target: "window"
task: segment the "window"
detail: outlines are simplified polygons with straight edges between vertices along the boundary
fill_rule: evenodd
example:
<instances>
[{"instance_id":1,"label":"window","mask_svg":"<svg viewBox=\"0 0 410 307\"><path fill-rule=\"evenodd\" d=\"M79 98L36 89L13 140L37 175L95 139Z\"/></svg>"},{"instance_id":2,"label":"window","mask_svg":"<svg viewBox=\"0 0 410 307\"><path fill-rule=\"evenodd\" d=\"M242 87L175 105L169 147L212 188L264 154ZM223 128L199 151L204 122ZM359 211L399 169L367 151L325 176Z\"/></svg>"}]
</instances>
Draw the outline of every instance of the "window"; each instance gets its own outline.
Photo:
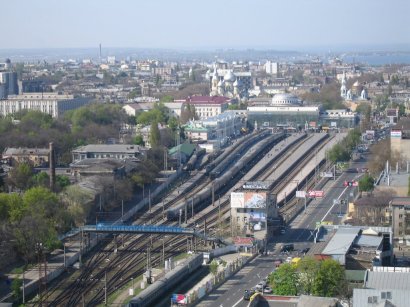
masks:
<instances>
[{"instance_id":1,"label":"window","mask_svg":"<svg viewBox=\"0 0 410 307\"><path fill-rule=\"evenodd\" d=\"M399 219L402 219L403 218L403 214L399 214Z\"/></svg>"}]
</instances>

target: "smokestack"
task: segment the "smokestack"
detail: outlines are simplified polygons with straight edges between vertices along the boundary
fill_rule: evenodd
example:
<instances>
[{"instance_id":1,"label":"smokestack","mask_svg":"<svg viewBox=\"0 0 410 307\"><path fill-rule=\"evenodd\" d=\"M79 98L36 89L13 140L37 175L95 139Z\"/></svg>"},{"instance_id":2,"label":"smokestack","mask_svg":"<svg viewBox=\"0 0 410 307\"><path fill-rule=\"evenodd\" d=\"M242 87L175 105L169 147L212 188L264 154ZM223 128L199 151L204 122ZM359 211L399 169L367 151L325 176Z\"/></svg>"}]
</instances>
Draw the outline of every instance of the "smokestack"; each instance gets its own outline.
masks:
<instances>
[{"instance_id":1,"label":"smokestack","mask_svg":"<svg viewBox=\"0 0 410 307\"><path fill-rule=\"evenodd\" d=\"M53 192L54 191L55 183L55 160L53 143L51 141L49 144L49 162L50 180L50 188Z\"/></svg>"},{"instance_id":2,"label":"smokestack","mask_svg":"<svg viewBox=\"0 0 410 307\"><path fill-rule=\"evenodd\" d=\"M101 50L101 42L99 45L99 64L101 64L102 53Z\"/></svg>"}]
</instances>

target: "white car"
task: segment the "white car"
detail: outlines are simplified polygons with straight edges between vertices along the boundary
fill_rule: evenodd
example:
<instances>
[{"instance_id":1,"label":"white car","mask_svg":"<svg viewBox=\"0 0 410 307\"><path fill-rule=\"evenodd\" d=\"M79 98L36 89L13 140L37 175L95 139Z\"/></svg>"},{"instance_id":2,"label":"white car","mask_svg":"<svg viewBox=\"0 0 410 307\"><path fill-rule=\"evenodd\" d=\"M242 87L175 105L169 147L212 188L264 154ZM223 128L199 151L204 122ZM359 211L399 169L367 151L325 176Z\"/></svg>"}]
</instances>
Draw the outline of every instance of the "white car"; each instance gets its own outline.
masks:
<instances>
[{"instance_id":1,"label":"white car","mask_svg":"<svg viewBox=\"0 0 410 307\"><path fill-rule=\"evenodd\" d=\"M267 286L263 289L263 293L270 294L274 293L273 292L272 288L268 286Z\"/></svg>"},{"instance_id":2,"label":"white car","mask_svg":"<svg viewBox=\"0 0 410 307\"><path fill-rule=\"evenodd\" d=\"M286 262L287 263L291 263L291 262L293 258L291 257L287 257Z\"/></svg>"}]
</instances>

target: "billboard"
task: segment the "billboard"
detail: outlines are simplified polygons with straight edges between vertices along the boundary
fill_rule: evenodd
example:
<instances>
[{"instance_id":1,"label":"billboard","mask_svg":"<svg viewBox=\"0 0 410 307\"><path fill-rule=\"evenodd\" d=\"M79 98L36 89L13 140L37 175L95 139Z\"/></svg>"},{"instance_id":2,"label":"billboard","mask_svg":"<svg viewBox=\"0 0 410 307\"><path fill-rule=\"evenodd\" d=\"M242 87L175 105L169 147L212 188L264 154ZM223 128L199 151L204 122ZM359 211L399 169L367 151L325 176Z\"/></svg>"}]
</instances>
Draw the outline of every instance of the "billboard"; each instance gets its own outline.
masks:
<instances>
[{"instance_id":1,"label":"billboard","mask_svg":"<svg viewBox=\"0 0 410 307\"><path fill-rule=\"evenodd\" d=\"M249 214L249 224L252 231L258 231L265 230L266 228L266 213L264 212L252 212L250 213Z\"/></svg>"},{"instance_id":2,"label":"billboard","mask_svg":"<svg viewBox=\"0 0 410 307\"><path fill-rule=\"evenodd\" d=\"M306 196L306 191L296 191L296 197L299 198L305 198Z\"/></svg>"},{"instance_id":3,"label":"billboard","mask_svg":"<svg viewBox=\"0 0 410 307\"><path fill-rule=\"evenodd\" d=\"M386 116L389 117L398 117L398 109L386 109Z\"/></svg>"},{"instance_id":4,"label":"billboard","mask_svg":"<svg viewBox=\"0 0 410 307\"><path fill-rule=\"evenodd\" d=\"M231 208L266 208L267 204L267 193L265 192L232 192L231 195Z\"/></svg>"},{"instance_id":5,"label":"billboard","mask_svg":"<svg viewBox=\"0 0 410 307\"><path fill-rule=\"evenodd\" d=\"M400 130L391 130L390 137L393 138L400 138L401 140L402 136L402 131Z\"/></svg>"},{"instance_id":6,"label":"billboard","mask_svg":"<svg viewBox=\"0 0 410 307\"><path fill-rule=\"evenodd\" d=\"M182 294L172 294L171 301L171 302L175 304L179 304L186 305L187 303L187 299L186 295Z\"/></svg>"},{"instance_id":7,"label":"billboard","mask_svg":"<svg viewBox=\"0 0 410 307\"><path fill-rule=\"evenodd\" d=\"M308 196L308 197L313 198L322 198L324 195L324 191L320 190L311 190L307 192Z\"/></svg>"}]
</instances>

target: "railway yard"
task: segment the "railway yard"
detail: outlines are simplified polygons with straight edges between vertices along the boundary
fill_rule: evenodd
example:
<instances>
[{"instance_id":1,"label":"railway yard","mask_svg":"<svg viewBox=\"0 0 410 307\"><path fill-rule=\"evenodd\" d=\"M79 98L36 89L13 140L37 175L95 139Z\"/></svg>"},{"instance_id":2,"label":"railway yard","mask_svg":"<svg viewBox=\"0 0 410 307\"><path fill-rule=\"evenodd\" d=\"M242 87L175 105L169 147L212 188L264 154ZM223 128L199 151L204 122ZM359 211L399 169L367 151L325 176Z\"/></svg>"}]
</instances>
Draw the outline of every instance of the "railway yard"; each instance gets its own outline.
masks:
<instances>
[{"instance_id":1,"label":"railway yard","mask_svg":"<svg viewBox=\"0 0 410 307\"><path fill-rule=\"evenodd\" d=\"M207 251L224 241L231 241L235 231L230 222L230 193L240 188L247 182L264 182L271 194L276 195L278 210L283 220L287 223L303 210L304 205L295 196L296 190L305 190L314 189L319 182L319 173L330 168L325 159L327 149L346 136L342 133L331 135L324 133L307 134L303 132L287 135L283 132L272 133L266 130L253 133L238 140L212 161L206 156L195 158L193 165L184 171L187 179L177 187L169 190L158 199L154 199L131 220L126 224L168 226L191 228L205 236L221 239L207 242L199 237L156 234L141 234L99 235L99 243L89 251L86 242L90 239L90 235L81 234L71 238L71 242L81 242L83 249L81 269L70 268L57 279L47 284L47 290L42 293L41 302L47 302L47 306L95 306L107 302L107 298L122 289L129 287L131 282L141 282L143 273L149 268L163 268L166 260L184 253Z\"/></svg>"}]
</instances>

